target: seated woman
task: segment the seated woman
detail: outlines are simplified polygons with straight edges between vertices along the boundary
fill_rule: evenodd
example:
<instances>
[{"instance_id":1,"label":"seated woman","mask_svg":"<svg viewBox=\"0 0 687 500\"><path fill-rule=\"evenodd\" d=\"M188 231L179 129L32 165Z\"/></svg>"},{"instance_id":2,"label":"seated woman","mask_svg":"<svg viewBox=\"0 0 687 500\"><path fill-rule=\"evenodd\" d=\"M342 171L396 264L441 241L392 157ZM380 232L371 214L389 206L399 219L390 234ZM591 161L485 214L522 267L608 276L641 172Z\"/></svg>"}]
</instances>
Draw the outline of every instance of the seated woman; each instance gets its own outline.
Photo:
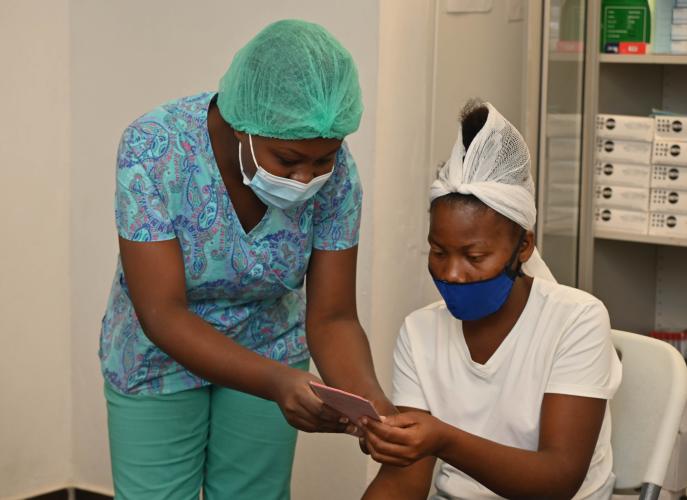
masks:
<instances>
[{"instance_id":1,"label":"seated woman","mask_svg":"<svg viewBox=\"0 0 687 500\"><path fill-rule=\"evenodd\" d=\"M383 465L364 496L366 500L427 498L436 457L442 461L435 483L437 498L462 499L513 498L610 499L614 480L610 439L610 417L607 401L613 396L621 381L621 366L611 342L608 312L601 302L588 293L523 273L523 264L533 257L547 271L535 249L533 231L536 215L528 149L519 132L489 103L470 102L463 111L459 136L449 161L442 168L431 189L429 271L443 299L409 315L402 326L394 355L393 400L402 414L385 418L382 423L363 420L364 439L372 457Z\"/></svg>"}]
</instances>

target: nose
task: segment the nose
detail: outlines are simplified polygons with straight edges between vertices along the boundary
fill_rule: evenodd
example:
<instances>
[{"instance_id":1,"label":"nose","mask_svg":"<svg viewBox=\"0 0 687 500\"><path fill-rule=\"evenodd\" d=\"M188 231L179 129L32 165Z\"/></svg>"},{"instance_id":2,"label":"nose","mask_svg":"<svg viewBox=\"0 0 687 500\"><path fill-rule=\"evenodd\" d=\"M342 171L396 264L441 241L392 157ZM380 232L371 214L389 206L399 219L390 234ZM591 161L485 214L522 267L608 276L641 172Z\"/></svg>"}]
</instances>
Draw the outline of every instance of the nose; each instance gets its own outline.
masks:
<instances>
[{"instance_id":1,"label":"nose","mask_svg":"<svg viewBox=\"0 0 687 500\"><path fill-rule=\"evenodd\" d=\"M460 262L458 258L447 259L447 260L441 268L439 274L434 274L437 278L450 283L466 283L470 281L470 278L466 272L464 266Z\"/></svg>"},{"instance_id":2,"label":"nose","mask_svg":"<svg viewBox=\"0 0 687 500\"><path fill-rule=\"evenodd\" d=\"M305 167L295 171L290 177L290 179L294 180L301 183L306 184L310 182L314 178L317 176L316 172L313 168Z\"/></svg>"}]
</instances>

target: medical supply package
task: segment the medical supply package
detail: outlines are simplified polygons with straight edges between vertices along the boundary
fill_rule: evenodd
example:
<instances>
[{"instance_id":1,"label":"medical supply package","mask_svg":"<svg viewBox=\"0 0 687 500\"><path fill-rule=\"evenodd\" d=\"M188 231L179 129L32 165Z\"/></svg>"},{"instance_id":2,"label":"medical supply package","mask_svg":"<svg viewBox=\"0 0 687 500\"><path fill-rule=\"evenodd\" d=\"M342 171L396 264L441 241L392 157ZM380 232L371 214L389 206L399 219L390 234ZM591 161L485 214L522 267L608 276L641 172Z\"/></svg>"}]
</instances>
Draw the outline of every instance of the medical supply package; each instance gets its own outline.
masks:
<instances>
[{"instance_id":1,"label":"medical supply package","mask_svg":"<svg viewBox=\"0 0 687 500\"><path fill-rule=\"evenodd\" d=\"M660 165L652 165L651 182L651 187L658 188L674 189L687 190L687 167Z\"/></svg>"},{"instance_id":2,"label":"medical supply package","mask_svg":"<svg viewBox=\"0 0 687 500\"><path fill-rule=\"evenodd\" d=\"M660 115L654 117L655 123L655 138L668 141L687 141L687 116L680 116Z\"/></svg>"},{"instance_id":3,"label":"medical supply package","mask_svg":"<svg viewBox=\"0 0 687 500\"><path fill-rule=\"evenodd\" d=\"M687 214L676 214L660 212L651 212L649 226L648 235L682 238L687 238Z\"/></svg>"},{"instance_id":4,"label":"medical supply package","mask_svg":"<svg viewBox=\"0 0 687 500\"><path fill-rule=\"evenodd\" d=\"M597 114L596 119L596 136L601 138L651 142L654 136L654 118L646 117L623 115Z\"/></svg>"},{"instance_id":5,"label":"medical supply package","mask_svg":"<svg viewBox=\"0 0 687 500\"><path fill-rule=\"evenodd\" d=\"M641 188L649 188L652 170L650 166L635 164L595 161L594 173L595 183L616 186L621 186Z\"/></svg>"},{"instance_id":6,"label":"medical supply package","mask_svg":"<svg viewBox=\"0 0 687 500\"><path fill-rule=\"evenodd\" d=\"M652 153L652 142L632 141L596 138L596 159L601 161L622 162L647 165L651 163Z\"/></svg>"},{"instance_id":7,"label":"medical supply package","mask_svg":"<svg viewBox=\"0 0 687 500\"><path fill-rule=\"evenodd\" d=\"M649 213L645 211L637 211L603 207L595 207L594 225L595 229L605 230L617 232L640 234L647 234L648 228L648 219Z\"/></svg>"},{"instance_id":8,"label":"medical supply package","mask_svg":"<svg viewBox=\"0 0 687 500\"><path fill-rule=\"evenodd\" d=\"M687 214L687 191L661 188L652 188L649 207L651 211L657 211L669 213L680 213Z\"/></svg>"},{"instance_id":9,"label":"medical supply package","mask_svg":"<svg viewBox=\"0 0 687 500\"><path fill-rule=\"evenodd\" d=\"M610 53L618 53L641 54L646 53L647 46L651 41L651 18L648 0L602 0L601 9L601 25L600 48L601 52Z\"/></svg>"},{"instance_id":10,"label":"medical supply package","mask_svg":"<svg viewBox=\"0 0 687 500\"><path fill-rule=\"evenodd\" d=\"M618 208L628 210L647 211L649 207L649 190L645 188L641 188L618 186L613 186L601 184L594 185L594 192L595 202L597 207L607 207Z\"/></svg>"},{"instance_id":11,"label":"medical supply package","mask_svg":"<svg viewBox=\"0 0 687 500\"><path fill-rule=\"evenodd\" d=\"M687 166L687 141L663 140L656 139L653 144L652 163L662 165L672 165Z\"/></svg>"}]
</instances>

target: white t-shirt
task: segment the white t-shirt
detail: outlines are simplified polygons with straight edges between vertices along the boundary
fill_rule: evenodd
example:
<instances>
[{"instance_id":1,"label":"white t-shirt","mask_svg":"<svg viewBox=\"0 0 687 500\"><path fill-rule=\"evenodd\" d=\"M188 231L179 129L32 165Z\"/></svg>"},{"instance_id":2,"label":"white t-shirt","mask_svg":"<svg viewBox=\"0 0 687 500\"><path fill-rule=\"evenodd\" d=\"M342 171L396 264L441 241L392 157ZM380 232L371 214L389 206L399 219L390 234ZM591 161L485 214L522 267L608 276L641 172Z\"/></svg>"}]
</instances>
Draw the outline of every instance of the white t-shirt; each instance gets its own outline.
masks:
<instances>
[{"instance_id":1,"label":"white t-shirt","mask_svg":"<svg viewBox=\"0 0 687 500\"><path fill-rule=\"evenodd\" d=\"M443 301L432 304L409 315L402 326L394 354L393 401L397 405L426 410L439 419L462 430L505 445L533 451L538 450L540 411L544 393L555 393L606 399L611 399L621 382L622 368L611 342L608 312L600 301L588 293L535 277L527 304L512 330L484 366L472 360L462 332L462 323L451 315ZM610 437L610 413L607 405L602 427L586 478L575 498L609 498L613 482ZM487 499L500 497L451 465L443 462L434 484L442 498Z\"/></svg>"}]
</instances>

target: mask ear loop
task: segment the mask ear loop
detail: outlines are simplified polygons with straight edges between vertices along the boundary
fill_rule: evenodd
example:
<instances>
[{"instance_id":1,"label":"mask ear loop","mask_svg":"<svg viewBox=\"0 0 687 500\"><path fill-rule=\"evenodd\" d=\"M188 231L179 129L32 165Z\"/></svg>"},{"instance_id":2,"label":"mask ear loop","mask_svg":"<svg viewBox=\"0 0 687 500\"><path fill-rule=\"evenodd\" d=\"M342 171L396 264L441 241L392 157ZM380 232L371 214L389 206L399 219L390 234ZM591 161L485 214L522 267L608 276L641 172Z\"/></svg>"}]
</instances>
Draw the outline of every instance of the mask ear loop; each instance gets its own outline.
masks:
<instances>
[{"instance_id":1,"label":"mask ear loop","mask_svg":"<svg viewBox=\"0 0 687 500\"><path fill-rule=\"evenodd\" d=\"M522 270L522 262L518 261L517 269L511 269L516 260L521 247L527 232L523 227L514 251L506 266L506 273L510 278L514 280L519 277L523 277L524 273Z\"/></svg>"}]
</instances>

